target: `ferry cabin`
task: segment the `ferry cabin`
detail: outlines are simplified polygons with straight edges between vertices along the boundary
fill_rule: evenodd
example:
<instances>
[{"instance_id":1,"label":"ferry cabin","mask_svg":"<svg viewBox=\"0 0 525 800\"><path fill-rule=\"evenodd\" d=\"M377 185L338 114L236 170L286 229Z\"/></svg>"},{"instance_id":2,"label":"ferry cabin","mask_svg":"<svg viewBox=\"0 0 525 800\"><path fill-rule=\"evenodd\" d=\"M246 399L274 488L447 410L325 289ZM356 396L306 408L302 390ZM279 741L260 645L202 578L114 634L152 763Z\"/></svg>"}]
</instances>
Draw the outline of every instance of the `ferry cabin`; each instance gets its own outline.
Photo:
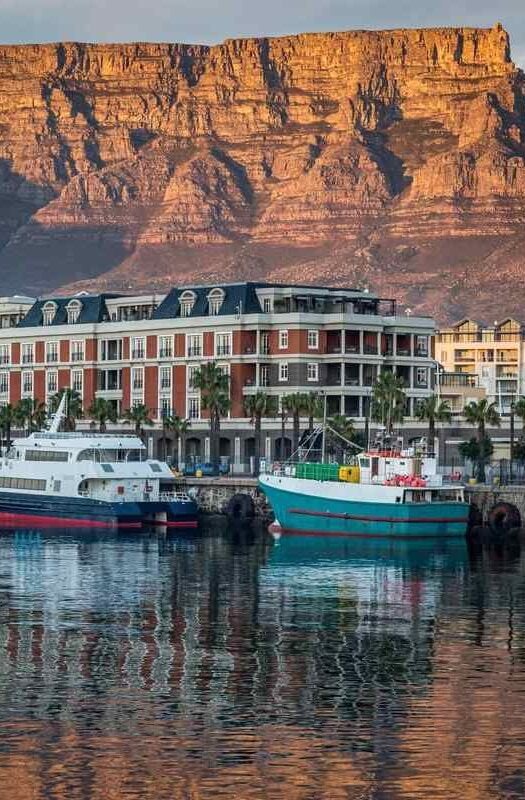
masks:
<instances>
[{"instance_id":1,"label":"ferry cabin","mask_svg":"<svg viewBox=\"0 0 525 800\"><path fill-rule=\"evenodd\" d=\"M112 434L80 435L76 433L35 433L24 439L16 440L8 453L2 459L0 474L0 490L43 493L60 497L79 497L108 502L150 502L169 501L173 499L174 483L172 472L164 462L146 459L146 450L141 440L135 436L118 437Z\"/></svg>"}]
</instances>

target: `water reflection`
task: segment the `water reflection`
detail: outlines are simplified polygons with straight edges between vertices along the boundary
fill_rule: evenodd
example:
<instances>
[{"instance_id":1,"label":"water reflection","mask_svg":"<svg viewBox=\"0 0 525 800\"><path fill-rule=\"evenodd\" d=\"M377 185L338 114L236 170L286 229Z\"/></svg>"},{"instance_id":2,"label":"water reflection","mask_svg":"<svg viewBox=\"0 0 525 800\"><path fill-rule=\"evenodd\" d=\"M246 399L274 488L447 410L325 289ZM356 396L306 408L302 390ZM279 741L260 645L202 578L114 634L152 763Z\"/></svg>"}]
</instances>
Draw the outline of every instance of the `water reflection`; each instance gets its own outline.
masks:
<instances>
[{"instance_id":1,"label":"water reflection","mask_svg":"<svg viewBox=\"0 0 525 800\"><path fill-rule=\"evenodd\" d=\"M281 798L477 798L522 797L525 729L520 708L525 688L525 613L524 562L519 548L510 553L470 552L464 542L399 542L285 537L274 543L269 537L227 534L192 538L117 536L21 531L0 536L0 783L9 799L72 798Z\"/></svg>"}]
</instances>

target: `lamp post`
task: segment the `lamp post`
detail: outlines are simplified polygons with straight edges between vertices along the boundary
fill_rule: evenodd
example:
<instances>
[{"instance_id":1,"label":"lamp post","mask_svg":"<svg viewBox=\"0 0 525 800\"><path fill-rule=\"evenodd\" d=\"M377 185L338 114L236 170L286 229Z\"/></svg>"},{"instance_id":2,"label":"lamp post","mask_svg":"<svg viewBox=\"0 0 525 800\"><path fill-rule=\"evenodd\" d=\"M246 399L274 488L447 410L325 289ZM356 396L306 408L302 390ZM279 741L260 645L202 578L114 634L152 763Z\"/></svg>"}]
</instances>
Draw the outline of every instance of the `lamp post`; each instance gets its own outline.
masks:
<instances>
[{"instance_id":1,"label":"lamp post","mask_svg":"<svg viewBox=\"0 0 525 800\"><path fill-rule=\"evenodd\" d=\"M513 474L513 453L514 449L515 429L515 396L513 396L511 401L510 408L510 458L509 477L509 481L512 482Z\"/></svg>"}]
</instances>

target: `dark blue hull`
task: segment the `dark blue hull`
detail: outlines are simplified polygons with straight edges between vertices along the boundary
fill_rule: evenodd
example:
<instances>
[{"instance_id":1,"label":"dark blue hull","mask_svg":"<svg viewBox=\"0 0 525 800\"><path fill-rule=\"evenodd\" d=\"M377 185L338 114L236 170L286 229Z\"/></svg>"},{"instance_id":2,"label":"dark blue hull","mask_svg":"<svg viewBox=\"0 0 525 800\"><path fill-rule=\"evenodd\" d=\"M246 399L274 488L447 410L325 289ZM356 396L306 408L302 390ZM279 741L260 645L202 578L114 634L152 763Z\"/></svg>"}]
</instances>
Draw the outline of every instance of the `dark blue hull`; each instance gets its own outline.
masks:
<instances>
[{"instance_id":1,"label":"dark blue hull","mask_svg":"<svg viewBox=\"0 0 525 800\"><path fill-rule=\"evenodd\" d=\"M30 493L0 491L0 524L33 524L74 527L80 526L91 527L140 527L146 524L164 524L175 527L197 527L198 510L194 501L156 502L122 502L114 503L79 497L61 497Z\"/></svg>"}]
</instances>

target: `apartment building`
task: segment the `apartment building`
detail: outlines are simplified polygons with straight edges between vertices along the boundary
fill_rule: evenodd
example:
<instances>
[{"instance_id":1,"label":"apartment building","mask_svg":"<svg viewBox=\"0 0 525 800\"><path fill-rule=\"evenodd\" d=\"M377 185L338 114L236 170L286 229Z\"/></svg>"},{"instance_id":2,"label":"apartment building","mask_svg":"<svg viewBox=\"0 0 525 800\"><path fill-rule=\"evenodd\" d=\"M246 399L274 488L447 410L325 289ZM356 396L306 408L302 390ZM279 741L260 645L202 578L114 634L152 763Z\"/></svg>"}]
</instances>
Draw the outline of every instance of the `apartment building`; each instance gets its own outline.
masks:
<instances>
[{"instance_id":1,"label":"apartment building","mask_svg":"<svg viewBox=\"0 0 525 800\"><path fill-rule=\"evenodd\" d=\"M0 402L15 403L25 396L45 401L62 388L70 387L81 393L86 410L97 396L112 402L118 414L135 403L145 403L157 422L149 438L153 450L162 434L162 417L175 413L191 420L186 452L206 458L209 452L208 423L193 378L200 365L213 359L231 376L231 414L222 423L221 453L237 463L247 462L254 449L253 428L244 411L245 396L262 390L280 399L288 393L313 391L326 393L328 415L342 413L361 421L368 414L372 388L380 369L391 369L405 380L408 416L413 415L416 402L431 393L433 320L399 314L394 300L384 300L368 292L342 288L246 283L173 288L168 294L129 296L109 294L46 298L35 301L14 327L0 329ZM264 422L265 455L272 459L280 446L280 421L273 418ZM289 450L291 436L286 436L285 449Z\"/></svg>"},{"instance_id":2,"label":"apartment building","mask_svg":"<svg viewBox=\"0 0 525 800\"><path fill-rule=\"evenodd\" d=\"M517 397L525 393L524 354L525 330L523 325L514 319L508 318L490 327L485 327L470 319L465 319L450 328L439 330L436 335L436 358L447 373L457 373L477 378L479 388L484 390L489 399L496 402L502 414L509 414L512 401Z\"/></svg>"}]
</instances>

